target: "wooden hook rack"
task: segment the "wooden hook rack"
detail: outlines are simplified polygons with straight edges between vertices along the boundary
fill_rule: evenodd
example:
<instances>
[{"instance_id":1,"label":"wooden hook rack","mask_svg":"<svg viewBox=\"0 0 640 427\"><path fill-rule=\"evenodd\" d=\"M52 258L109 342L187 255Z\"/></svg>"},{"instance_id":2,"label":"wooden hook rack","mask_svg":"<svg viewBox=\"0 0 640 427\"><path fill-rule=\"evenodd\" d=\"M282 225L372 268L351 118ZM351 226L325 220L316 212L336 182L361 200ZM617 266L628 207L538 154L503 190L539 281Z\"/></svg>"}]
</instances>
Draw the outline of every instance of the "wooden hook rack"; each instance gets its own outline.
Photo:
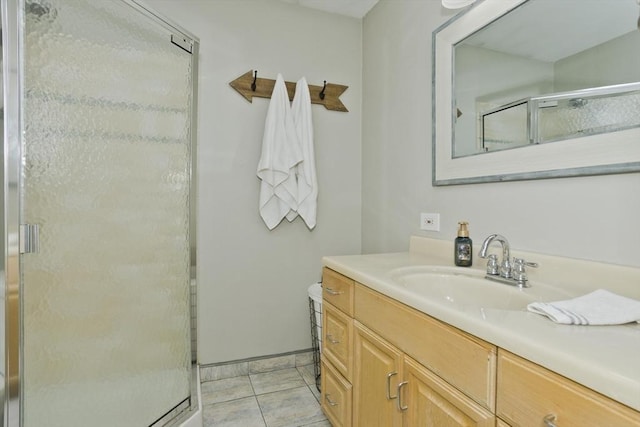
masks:
<instances>
[{"instance_id":1,"label":"wooden hook rack","mask_svg":"<svg viewBox=\"0 0 640 427\"><path fill-rule=\"evenodd\" d=\"M253 97L270 98L275 84L275 80L256 77L258 73L251 70L244 74L229 83L230 85L246 99L251 103ZM349 86L327 83L325 82L324 86L309 85L309 90L312 104L317 104L324 105L326 109L335 111L348 112L346 106L340 101L339 97ZM296 83L287 81L285 82L290 101L293 100Z\"/></svg>"}]
</instances>

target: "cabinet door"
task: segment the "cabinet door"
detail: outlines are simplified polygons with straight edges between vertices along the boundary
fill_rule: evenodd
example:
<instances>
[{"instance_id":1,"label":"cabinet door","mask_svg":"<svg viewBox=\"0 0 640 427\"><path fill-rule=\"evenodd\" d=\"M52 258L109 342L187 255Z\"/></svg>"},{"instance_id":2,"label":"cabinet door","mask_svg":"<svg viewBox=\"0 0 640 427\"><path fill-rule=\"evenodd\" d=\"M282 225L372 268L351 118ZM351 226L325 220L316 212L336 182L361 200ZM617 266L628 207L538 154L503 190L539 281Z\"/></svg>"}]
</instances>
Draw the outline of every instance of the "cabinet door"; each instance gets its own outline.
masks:
<instances>
[{"instance_id":1,"label":"cabinet door","mask_svg":"<svg viewBox=\"0 0 640 427\"><path fill-rule=\"evenodd\" d=\"M397 405L397 396L398 384L402 376L402 353L359 323L354 321L354 338L355 342L354 349L353 412L353 426L372 427L400 427L402 420L402 414Z\"/></svg>"},{"instance_id":2,"label":"cabinet door","mask_svg":"<svg viewBox=\"0 0 640 427\"><path fill-rule=\"evenodd\" d=\"M476 403L433 373L409 357L405 355L404 372L405 381L400 391L400 403L405 411L404 427L469 427L473 426L482 427L495 426L496 420L494 415L489 411Z\"/></svg>"}]
</instances>

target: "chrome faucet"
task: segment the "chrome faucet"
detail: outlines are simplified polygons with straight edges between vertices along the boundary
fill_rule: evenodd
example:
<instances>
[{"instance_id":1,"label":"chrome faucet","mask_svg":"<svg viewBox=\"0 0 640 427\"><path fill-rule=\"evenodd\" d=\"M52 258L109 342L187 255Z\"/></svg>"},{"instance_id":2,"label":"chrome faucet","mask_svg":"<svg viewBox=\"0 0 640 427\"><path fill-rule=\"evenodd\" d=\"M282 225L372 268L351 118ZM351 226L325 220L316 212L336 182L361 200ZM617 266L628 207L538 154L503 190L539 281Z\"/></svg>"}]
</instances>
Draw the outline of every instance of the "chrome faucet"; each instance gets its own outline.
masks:
<instances>
[{"instance_id":1,"label":"chrome faucet","mask_svg":"<svg viewBox=\"0 0 640 427\"><path fill-rule=\"evenodd\" d=\"M523 259L518 258L514 258L512 263L510 256L510 247L508 241L504 236L497 234L492 234L485 239L482 245L479 255L480 258L488 258L487 267L487 273L485 278L503 283L520 287L530 287L525 266L538 267L537 263L528 262ZM487 255L488 248L494 240L501 244L503 253L502 260L499 264L495 254Z\"/></svg>"},{"instance_id":2,"label":"chrome faucet","mask_svg":"<svg viewBox=\"0 0 640 427\"><path fill-rule=\"evenodd\" d=\"M503 254L502 262L500 263L499 274L501 277L508 278L512 278L512 268L510 258L510 248L509 244L507 240L504 236L497 234L492 234L485 239L482 245L479 255L480 258L487 258L487 252L490 245L493 241L497 241L501 243ZM496 268L492 264L492 272ZM491 273L492 275L496 275L496 273ZM490 259L490 261L494 261L494 259Z\"/></svg>"}]
</instances>

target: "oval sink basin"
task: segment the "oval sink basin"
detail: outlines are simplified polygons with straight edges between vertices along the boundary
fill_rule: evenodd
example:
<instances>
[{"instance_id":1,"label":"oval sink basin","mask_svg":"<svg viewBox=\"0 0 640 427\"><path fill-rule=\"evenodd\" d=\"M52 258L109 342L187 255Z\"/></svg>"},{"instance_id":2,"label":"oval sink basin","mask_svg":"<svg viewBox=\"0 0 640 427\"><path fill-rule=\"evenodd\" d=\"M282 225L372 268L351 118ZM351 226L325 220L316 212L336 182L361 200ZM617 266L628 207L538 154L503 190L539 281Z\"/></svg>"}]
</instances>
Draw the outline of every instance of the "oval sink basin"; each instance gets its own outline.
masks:
<instances>
[{"instance_id":1,"label":"oval sink basin","mask_svg":"<svg viewBox=\"0 0 640 427\"><path fill-rule=\"evenodd\" d=\"M569 298L570 295L560 289L536 283L532 287L523 289L505 284L494 282L484 278L484 272L476 270L452 267L430 266L416 266L399 268L391 271L391 278L395 283L420 297L436 301L445 304L463 307L486 308L509 310L518 310L525 309L528 304L535 301L550 301Z\"/></svg>"}]
</instances>

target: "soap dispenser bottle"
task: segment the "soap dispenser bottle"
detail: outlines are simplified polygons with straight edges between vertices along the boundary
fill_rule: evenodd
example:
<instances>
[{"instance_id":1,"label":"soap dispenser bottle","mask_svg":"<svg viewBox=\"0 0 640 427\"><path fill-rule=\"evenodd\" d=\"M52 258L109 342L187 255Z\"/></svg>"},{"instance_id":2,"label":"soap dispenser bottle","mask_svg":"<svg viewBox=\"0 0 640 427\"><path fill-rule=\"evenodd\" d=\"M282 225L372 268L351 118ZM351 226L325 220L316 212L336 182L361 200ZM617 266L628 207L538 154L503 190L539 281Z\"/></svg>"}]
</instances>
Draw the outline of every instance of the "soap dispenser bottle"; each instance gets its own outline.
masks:
<instances>
[{"instance_id":1,"label":"soap dispenser bottle","mask_svg":"<svg viewBox=\"0 0 640 427\"><path fill-rule=\"evenodd\" d=\"M458 233L454 243L454 261L456 266L469 267L472 265L472 241L469 237L468 224L467 222L459 222Z\"/></svg>"}]
</instances>

